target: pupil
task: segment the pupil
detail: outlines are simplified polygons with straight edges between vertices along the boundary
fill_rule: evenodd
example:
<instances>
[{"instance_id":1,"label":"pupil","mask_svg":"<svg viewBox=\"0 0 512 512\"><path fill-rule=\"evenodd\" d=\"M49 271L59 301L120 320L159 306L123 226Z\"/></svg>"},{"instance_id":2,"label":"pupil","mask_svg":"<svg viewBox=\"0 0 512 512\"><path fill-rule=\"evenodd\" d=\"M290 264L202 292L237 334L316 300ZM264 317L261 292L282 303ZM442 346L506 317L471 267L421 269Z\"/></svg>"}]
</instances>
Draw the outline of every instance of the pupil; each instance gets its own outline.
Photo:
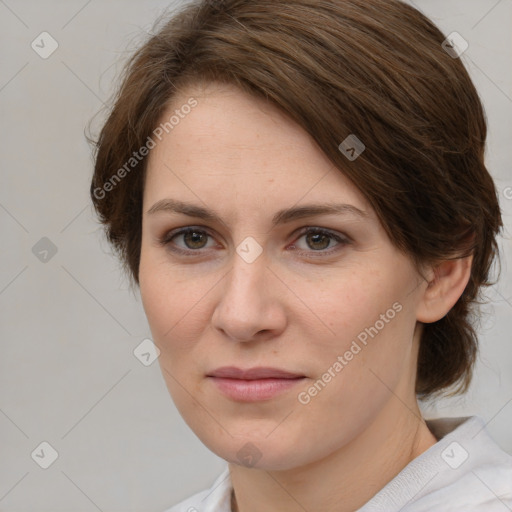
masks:
<instances>
[{"instance_id":1,"label":"pupil","mask_svg":"<svg viewBox=\"0 0 512 512\"><path fill-rule=\"evenodd\" d=\"M189 231L186 235L186 239L187 245L191 245L187 242L192 238L192 243L191 241L192 248L198 248L195 244L199 242L199 249L201 246L199 239L204 236L203 235L202 233L193 231Z\"/></svg>"},{"instance_id":2,"label":"pupil","mask_svg":"<svg viewBox=\"0 0 512 512\"><path fill-rule=\"evenodd\" d=\"M314 233L316 234L310 234L310 239L313 238L315 238L314 242L313 240L313 245L319 241L317 237L323 238L325 242L326 239L327 241L327 245L323 243L323 247L318 248L320 249L324 249L328 246L329 242L329 238L327 235L319 233Z\"/></svg>"}]
</instances>

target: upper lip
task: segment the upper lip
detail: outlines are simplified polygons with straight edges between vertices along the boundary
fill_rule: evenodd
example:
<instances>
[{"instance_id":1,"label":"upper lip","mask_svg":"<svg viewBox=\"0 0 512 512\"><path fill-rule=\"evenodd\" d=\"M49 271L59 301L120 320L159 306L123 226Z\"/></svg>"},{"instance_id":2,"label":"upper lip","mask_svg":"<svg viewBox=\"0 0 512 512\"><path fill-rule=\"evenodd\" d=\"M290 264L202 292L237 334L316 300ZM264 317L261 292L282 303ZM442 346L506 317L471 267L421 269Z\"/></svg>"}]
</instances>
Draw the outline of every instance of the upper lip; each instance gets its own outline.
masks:
<instances>
[{"instance_id":1,"label":"upper lip","mask_svg":"<svg viewBox=\"0 0 512 512\"><path fill-rule=\"evenodd\" d=\"M252 380L268 378L277 378L288 379L304 377L304 375L286 371L281 369L269 367L255 367L244 370L233 366L227 366L218 368L206 375L212 377L219 377L246 380Z\"/></svg>"}]
</instances>

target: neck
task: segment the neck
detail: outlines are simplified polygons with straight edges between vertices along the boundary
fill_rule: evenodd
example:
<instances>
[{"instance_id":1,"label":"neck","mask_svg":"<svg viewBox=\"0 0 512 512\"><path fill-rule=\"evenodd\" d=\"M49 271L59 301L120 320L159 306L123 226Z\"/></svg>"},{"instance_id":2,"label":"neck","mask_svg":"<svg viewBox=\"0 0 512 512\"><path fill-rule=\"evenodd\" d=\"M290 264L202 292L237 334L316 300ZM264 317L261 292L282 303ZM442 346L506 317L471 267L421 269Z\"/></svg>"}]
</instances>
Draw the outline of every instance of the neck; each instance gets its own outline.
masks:
<instances>
[{"instance_id":1,"label":"neck","mask_svg":"<svg viewBox=\"0 0 512 512\"><path fill-rule=\"evenodd\" d=\"M326 457L299 468L292 468L288 470L266 470L229 464L235 497L232 502L232 512L256 512L262 510L269 512L302 512L306 510L321 510L327 512L348 512L360 508L400 472L410 462L437 442L422 418L416 400L406 406L396 397L392 397L387 405L368 427L347 444Z\"/></svg>"}]
</instances>

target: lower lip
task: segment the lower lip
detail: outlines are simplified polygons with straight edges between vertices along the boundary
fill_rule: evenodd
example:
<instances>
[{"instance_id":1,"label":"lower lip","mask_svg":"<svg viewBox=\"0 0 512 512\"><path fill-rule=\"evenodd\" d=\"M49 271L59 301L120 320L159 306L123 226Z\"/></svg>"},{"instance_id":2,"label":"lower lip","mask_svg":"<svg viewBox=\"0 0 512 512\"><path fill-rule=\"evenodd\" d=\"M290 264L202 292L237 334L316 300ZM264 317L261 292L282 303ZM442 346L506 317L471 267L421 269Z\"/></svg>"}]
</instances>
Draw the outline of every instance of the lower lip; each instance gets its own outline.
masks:
<instances>
[{"instance_id":1,"label":"lower lip","mask_svg":"<svg viewBox=\"0 0 512 512\"><path fill-rule=\"evenodd\" d=\"M305 380L301 377L292 379L270 378L255 380L247 380L213 377L208 377L215 383L219 390L229 397L234 400L246 402L268 400L283 392L288 390Z\"/></svg>"}]
</instances>

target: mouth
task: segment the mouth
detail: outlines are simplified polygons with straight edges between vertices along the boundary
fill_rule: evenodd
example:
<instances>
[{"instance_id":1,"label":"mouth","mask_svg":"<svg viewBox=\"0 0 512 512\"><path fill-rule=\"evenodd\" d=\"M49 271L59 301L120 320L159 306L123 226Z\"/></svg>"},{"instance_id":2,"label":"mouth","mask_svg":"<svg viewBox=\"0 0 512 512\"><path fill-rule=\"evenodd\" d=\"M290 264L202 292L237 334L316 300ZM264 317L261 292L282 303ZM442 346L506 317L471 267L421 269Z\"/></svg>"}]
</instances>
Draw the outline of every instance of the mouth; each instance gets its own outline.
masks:
<instances>
[{"instance_id":1,"label":"mouth","mask_svg":"<svg viewBox=\"0 0 512 512\"><path fill-rule=\"evenodd\" d=\"M245 402L249 402L269 400L289 390L307 378L303 375L276 368L260 367L244 370L234 367L221 367L205 376L215 384L216 388L229 398L236 401Z\"/></svg>"}]
</instances>

